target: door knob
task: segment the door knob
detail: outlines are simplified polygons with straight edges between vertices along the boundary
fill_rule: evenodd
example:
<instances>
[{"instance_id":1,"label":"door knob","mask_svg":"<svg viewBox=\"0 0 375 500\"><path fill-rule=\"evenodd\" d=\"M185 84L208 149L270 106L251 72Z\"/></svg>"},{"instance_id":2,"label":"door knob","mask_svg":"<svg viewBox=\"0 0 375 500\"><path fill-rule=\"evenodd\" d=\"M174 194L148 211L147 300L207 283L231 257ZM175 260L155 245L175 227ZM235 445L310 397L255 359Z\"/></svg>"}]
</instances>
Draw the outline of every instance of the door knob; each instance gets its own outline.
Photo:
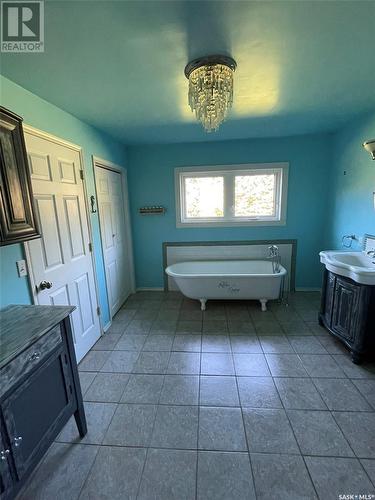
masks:
<instances>
[{"instance_id":1,"label":"door knob","mask_svg":"<svg viewBox=\"0 0 375 500\"><path fill-rule=\"evenodd\" d=\"M42 281L41 282L39 286L40 290L48 289L52 288L52 282L44 280Z\"/></svg>"}]
</instances>

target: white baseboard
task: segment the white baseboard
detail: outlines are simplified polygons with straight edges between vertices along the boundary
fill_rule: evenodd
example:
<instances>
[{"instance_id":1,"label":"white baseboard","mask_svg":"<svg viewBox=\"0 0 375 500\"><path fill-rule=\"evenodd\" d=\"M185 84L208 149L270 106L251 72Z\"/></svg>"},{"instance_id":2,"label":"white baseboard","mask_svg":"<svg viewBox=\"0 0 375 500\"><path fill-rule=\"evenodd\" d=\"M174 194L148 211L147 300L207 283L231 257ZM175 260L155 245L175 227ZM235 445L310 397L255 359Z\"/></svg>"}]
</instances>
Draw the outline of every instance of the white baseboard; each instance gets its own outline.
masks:
<instances>
[{"instance_id":1,"label":"white baseboard","mask_svg":"<svg viewBox=\"0 0 375 500\"><path fill-rule=\"evenodd\" d=\"M164 291L164 288L162 287L140 287L136 289L137 292L144 291Z\"/></svg>"},{"instance_id":2,"label":"white baseboard","mask_svg":"<svg viewBox=\"0 0 375 500\"><path fill-rule=\"evenodd\" d=\"M321 288L317 287L296 287L296 291L299 292L321 292Z\"/></svg>"},{"instance_id":3,"label":"white baseboard","mask_svg":"<svg viewBox=\"0 0 375 500\"><path fill-rule=\"evenodd\" d=\"M103 327L103 333L106 333L111 326L112 325L112 321L111 320L104 326Z\"/></svg>"}]
</instances>

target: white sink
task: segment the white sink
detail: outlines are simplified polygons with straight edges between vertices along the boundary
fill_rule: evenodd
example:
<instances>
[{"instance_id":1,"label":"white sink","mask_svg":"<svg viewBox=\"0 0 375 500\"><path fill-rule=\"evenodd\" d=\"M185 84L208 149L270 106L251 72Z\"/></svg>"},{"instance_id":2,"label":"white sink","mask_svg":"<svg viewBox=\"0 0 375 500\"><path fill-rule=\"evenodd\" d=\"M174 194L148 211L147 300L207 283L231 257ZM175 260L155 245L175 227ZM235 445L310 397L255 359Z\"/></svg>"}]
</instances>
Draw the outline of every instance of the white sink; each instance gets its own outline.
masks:
<instances>
[{"instance_id":1,"label":"white sink","mask_svg":"<svg viewBox=\"0 0 375 500\"><path fill-rule=\"evenodd\" d=\"M350 278L356 282L362 284L371 285L375 285L375 258L363 252L330 251L329 251L322 251L320 254L320 260L328 270L336 274Z\"/></svg>"}]
</instances>

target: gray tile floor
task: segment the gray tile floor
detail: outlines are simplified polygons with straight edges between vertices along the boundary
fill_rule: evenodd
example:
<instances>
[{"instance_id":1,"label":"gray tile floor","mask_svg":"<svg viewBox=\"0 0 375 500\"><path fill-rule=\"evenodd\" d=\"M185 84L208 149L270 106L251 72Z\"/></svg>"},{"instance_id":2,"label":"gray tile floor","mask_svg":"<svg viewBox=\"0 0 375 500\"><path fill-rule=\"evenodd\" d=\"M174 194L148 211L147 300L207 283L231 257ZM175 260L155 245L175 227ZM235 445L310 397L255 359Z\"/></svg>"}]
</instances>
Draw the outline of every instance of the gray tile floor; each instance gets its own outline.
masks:
<instances>
[{"instance_id":1,"label":"gray tile floor","mask_svg":"<svg viewBox=\"0 0 375 500\"><path fill-rule=\"evenodd\" d=\"M275 303L263 314L257 302L208 302L207 312L202 313L197 302L185 299L177 293L141 292L131 297L117 315L109 331L93 348L79 366L88 424L88 434L80 441L74 420L69 422L49 451L33 477L23 499L68 500L83 499L202 500L281 499L337 499L346 494L375 495L375 364L353 365L346 349L317 324L319 297L316 293L297 293L290 296L289 307Z\"/></svg>"}]
</instances>

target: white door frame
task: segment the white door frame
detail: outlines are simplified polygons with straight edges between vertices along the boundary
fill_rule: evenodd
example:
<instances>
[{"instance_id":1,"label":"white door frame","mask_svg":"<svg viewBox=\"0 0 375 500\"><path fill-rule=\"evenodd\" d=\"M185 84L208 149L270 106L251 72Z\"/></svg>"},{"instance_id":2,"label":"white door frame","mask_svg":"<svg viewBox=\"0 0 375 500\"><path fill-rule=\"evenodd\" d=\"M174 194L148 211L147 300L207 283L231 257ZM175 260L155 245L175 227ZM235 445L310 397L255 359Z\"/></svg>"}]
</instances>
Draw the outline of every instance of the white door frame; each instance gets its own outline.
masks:
<instances>
[{"instance_id":1,"label":"white door frame","mask_svg":"<svg viewBox=\"0 0 375 500\"><path fill-rule=\"evenodd\" d=\"M98 200L97 191L97 181L96 168L103 168L120 174L124 206L125 222L126 250L126 255L128 260L130 275L130 285L131 293L135 293L135 276L132 237L130 214L129 196L128 191L127 172L126 168L120 166L96 156L92 154L92 158L96 193L96 201ZM97 202L96 205L98 212L98 218L100 229L100 238L103 258L104 258L102 234L99 213L99 206ZM109 297L107 277L105 272L105 276L107 291L107 298ZM112 315L109 307L110 317L110 321L112 321Z\"/></svg>"},{"instance_id":2,"label":"white door frame","mask_svg":"<svg viewBox=\"0 0 375 500\"><path fill-rule=\"evenodd\" d=\"M92 251L90 252L93 269L95 288L95 293L96 307L99 308L99 292L94 254L93 241L93 234L90 216L86 181L85 176L85 168L84 164L83 151L81 147L51 134L26 124L23 124L23 131L37 137L70 149L77 152L79 154L81 167L83 174L83 180L82 178L85 206L85 211L87 222L89 235ZM23 243L28 269L28 280L32 295L33 303L37 305L38 301L37 289L32 270L32 263L29 244L27 241ZM99 319L100 330L100 334L103 335L103 326L101 321Z\"/></svg>"}]
</instances>

